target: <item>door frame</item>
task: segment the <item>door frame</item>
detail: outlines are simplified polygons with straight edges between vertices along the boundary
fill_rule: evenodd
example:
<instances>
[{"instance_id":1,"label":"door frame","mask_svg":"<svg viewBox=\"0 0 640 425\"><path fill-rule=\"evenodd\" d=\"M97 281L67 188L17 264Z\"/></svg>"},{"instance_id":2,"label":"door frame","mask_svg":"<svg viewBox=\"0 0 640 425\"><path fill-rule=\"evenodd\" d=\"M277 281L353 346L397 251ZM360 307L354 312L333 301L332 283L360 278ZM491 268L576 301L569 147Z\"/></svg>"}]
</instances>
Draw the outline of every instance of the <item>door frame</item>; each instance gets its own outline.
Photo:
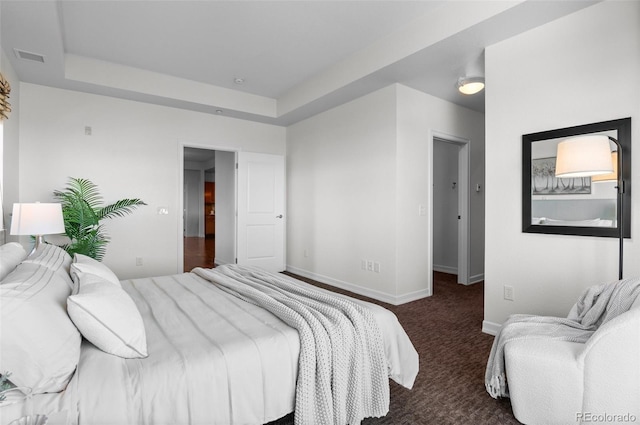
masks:
<instances>
[{"instance_id":1,"label":"door frame","mask_svg":"<svg viewBox=\"0 0 640 425\"><path fill-rule=\"evenodd\" d=\"M459 146L458 161L458 213L461 217L458 221L458 283L466 285L470 284L470 163L469 139L464 138L432 130L429 139L428 148L430 181L429 202L428 206L429 220L429 231L430 257L429 262L431 271L429 276L431 293L433 293L432 281L433 269L433 176L434 160L433 153L436 140Z\"/></svg>"},{"instance_id":2,"label":"door frame","mask_svg":"<svg viewBox=\"0 0 640 425\"><path fill-rule=\"evenodd\" d=\"M177 269L178 273L184 273L184 244L183 233L184 211L184 148L193 148L216 151L234 152L237 162L238 152L243 150L239 148L233 148L226 146L219 146L195 142L183 141L178 141L178 192L177 196L178 200L178 212L176 220L177 224L177 233L178 237L177 252ZM237 173L236 171L235 182L235 190L237 193ZM234 238L237 240L237 226L236 226ZM237 212L237 195L236 198L236 205L234 206Z\"/></svg>"}]
</instances>

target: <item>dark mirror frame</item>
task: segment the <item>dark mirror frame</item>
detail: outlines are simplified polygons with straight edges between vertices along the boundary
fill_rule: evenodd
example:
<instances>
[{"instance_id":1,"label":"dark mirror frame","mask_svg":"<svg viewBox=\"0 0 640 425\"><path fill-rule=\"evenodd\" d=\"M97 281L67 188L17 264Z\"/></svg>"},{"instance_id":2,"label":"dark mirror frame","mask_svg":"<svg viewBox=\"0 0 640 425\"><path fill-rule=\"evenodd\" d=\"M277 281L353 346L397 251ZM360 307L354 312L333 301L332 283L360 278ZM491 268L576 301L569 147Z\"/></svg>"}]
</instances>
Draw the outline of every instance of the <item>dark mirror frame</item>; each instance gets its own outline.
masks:
<instances>
[{"instance_id":1,"label":"dark mirror frame","mask_svg":"<svg viewBox=\"0 0 640 425\"><path fill-rule=\"evenodd\" d=\"M587 236L612 237L619 237L618 228L565 226L553 226L535 225L531 223L532 199L531 190L532 184L531 177L532 143L551 139L564 138L586 134L603 132L613 130L617 131L617 138L622 150L623 167L622 176L624 182L622 230L625 238L630 238L631 208L631 117L613 120L523 135L522 140L523 153L522 158L522 218L523 232L529 233L557 234Z\"/></svg>"}]
</instances>

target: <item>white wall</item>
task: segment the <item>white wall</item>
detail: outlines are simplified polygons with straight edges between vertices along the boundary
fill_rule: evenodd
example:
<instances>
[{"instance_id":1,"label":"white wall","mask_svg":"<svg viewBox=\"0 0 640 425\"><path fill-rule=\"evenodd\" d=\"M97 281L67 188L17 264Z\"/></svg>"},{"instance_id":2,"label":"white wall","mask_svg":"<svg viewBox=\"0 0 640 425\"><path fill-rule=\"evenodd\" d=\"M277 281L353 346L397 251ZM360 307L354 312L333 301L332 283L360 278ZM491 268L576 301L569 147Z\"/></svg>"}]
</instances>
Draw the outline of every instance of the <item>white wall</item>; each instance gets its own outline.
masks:
<instances>
[{"instance_id":1,"label":"white wall","mask_svg":"<svg viewBox=\"0 0 640 425\"><path fill-rule=\"evenodd\" d=\"M216 183L215 202L216 206L215 229L215 264L235 263L236 250L236 170L235 166L236 158L235 152L216 151L215 160L215 173Z\"/></svg>"},{"instance_id":2,"label":"white wall","mask_svg":"<svg viewBox=\"0 0 640 425\"><path fill-rule=\"evenodd\" d=\"M2 193L0 197L2 200L2 215L0 218L0 230L3 226L6 228L5 241L17 241L19 237L9 236L10 217L13 203L18 202L19 196L19 146L20 100L20 85L16 74L5 54L4 50L0 49L0 70L11 86L11 91L9 100L12 110L7 120L3 120L0 124L2 133L0 148L2 152L1 159L2 163L0 170L1 179L0 184Z\"/></svg>"},{"instance_id":3,"label":"white wall","mask_svg":"<svg viewBox=\"0 0 640 425\"><path fill-rule=\"evenodd\" d=\"M290 126L287 130L287 268L299 272L309 272L321 280L344 286L352 285L375 294L395 296L395 250L396 112L396 88L391 86ZM380 273L362 270L360 262L364 259L380 263Z\"/></svg>"},{"instance_id":4,"label":"white wall","mask_svg":"<svg viewBox=\"0 0 640 425\"><path fill-rule=\"evenodd\" d=\"M184 214L184 237L204 237L204 220L203 213L204 209L203 205L204 191L203 174L202 170L184 169L184 180L183 188L184 202L183 206Z\"/></svg>"},{"instance_id":5,"label":"white wall","mask_svg":"<svg viewBox=\"0 0 640 425\"><path fill-rule=\"evenodd\" d=\"M398 141L397 162L398 166L397 197L398 225L397 244L398 293L410 299L410 294L421 294L425 287L425 282L431 279L432 257L430 242L432 238L430 227L431 217L418 215L418 205L429 205L432 185L431 174L432 137L434 132L468 140L470 161L469 186L473 187L484 182L484 115L461 107L402 85L398 85ZM470 221L470 249L469 268L471 281L482 280L484 269L484 193L471 190L469 199Z\"/></svg>"},{"instance_id":6,"label":"white wall","mask_svg":"<svg viewBox=\"0 0 640 425\"><path fill-rule=\"evenodd\" d=\"M458 145L442 141L436 141L433 148L433 266L434 270L450 273L457 274L458 262L458 193L459 189L458 180L458 158L460 149Z\"/></svg>"},{"instance_id":7,"label":"white wall","mask_svg":"<svg viewBox=\"0 0 640 425\"><path fill-rule=\"evenodd\" d=\"M428 205L430 186L429 140L431 130L468 138L479 146L471 153L475 160L483 150L483 115L473 112L401 85L393 85L288 127L287 136L288 208L288 269L339 286L393 303L398 303L429 295L431 265L429 217L418 215L418 205ZM380 264L380 272L362 270L362 259ZM483 218L481 209L477 214L480 226L474 226L474 230L482 227ZM482 271L482 240L480 240L480 262L478 270ZM481 165L473 169L482 171Z\"/></svg>"},{"instance_id":8,"label":"white wall","mask_svg":"<svg viewBox=\"0 0 640 425\"><path fill-rule=\"evenodd\" d=\"M617 239L609 238L532 234L521 233L521 154L521 138L524 134L632 116L632 135L640 135L640 2L606 1L487 48L485 56L486 80L486 128L487 138L486 169L487 203L486 210L485 331L493 331L512 313L528 313L565 316L582 290L589 286L617 279ZM640 234L640 223L637 219L640 206L640 193L634 190L632 208L632 239L625 242L625 276L637 276L640 272L638 238ZM640 170L640 147L632 140L632 167ZM515 301L503 301L503 285L513 285ZM633 187L640 188L640 173L632 171Z\"/></svg>"},{"instance_id":9,"label":"white wall","mask_svg":"<svg viewBox=\"0 0 640 425\"><path fill-rule=\"evenodd\" d=\"M181 234L182 219L179 183L181 179L179 153L184 145L279 154L285 154L285 128L206 114L29 84L21 83L20 150L20 202L51 200L51 191L65 186L68 176L87 178L97 184L106 202L128 197L139 197L148 204L128 216L106 222L111 239L104 261L122 278L176 273L183 259L178 255L178 238ZM169 215L157 215L157 208L168 207ZM143 266L135 266L135 257L143 257ZM92 127L92 136L85 136L85 126Z\"/></svg>"}]
</instances>

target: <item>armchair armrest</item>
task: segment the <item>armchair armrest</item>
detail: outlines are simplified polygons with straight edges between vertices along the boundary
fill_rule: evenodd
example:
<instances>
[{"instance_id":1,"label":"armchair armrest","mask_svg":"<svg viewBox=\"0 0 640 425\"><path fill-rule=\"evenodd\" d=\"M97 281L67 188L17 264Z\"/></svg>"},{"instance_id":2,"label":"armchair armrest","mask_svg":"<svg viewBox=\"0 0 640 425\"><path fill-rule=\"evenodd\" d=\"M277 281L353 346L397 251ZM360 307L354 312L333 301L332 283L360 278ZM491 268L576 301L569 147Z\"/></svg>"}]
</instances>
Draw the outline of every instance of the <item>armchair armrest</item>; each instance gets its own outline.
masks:
<instances>
[{"instance_id":1,"label":"armchair armrest","mask_svg":"<svg viewBox=\"0 0 640 425\"><path fill-rule=\"evenodd\" d=\"M584 365L584 395L583 412L594 414L624 415L635 416L636 420L640 423L640 308L635 308L618 316L600 327L587 342L583 351L580 355L580 360Z\"/></svg>"},{"instance_id":2,"label":"armchair armrest","mask_svg":"<svg viewBox=\"0 0 640 425\"><path fill-rule=\"evenodd\" d=\"M505 347L505 362L507 379L512 406L515 417L524 424L565 424L576 423L576 414L582 411L583 385L583 374L582 363L578 360L584 348L584 344L550 339L525 339L508 342Z\"/></svg>"}]
</instances>

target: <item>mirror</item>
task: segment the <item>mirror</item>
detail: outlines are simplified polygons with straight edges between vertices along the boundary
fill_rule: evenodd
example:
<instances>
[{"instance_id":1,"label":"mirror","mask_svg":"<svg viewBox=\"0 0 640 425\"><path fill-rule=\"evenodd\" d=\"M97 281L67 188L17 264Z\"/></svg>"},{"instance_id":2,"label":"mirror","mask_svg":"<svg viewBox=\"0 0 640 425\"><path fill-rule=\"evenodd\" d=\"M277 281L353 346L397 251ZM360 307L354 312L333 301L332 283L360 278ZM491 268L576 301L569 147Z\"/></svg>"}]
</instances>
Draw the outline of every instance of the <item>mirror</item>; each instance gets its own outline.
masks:
<instances>
[{"instance_id":1,"label":"mirror","mask_svg":"<svg viewBox=\"0 0 640 425\"><path fill-rule=\"evenodd\" d=\"M623 215L622 230L625 238L630 238L631 186L631 118L620 119L523 135L522 139L523 145L523 207L522 214L523 232L590 236L619 237L618 224L618 210L617 181L599 181L596 177L555 178L555 165L557 144L567 138L582 135L606 135L617 140L622 150L622 173L624 192L621 198ZM611 142L612 152L617 150L616 144ZM611 158L616 159L616 151Z\"/></svg>"}]
</instances>

